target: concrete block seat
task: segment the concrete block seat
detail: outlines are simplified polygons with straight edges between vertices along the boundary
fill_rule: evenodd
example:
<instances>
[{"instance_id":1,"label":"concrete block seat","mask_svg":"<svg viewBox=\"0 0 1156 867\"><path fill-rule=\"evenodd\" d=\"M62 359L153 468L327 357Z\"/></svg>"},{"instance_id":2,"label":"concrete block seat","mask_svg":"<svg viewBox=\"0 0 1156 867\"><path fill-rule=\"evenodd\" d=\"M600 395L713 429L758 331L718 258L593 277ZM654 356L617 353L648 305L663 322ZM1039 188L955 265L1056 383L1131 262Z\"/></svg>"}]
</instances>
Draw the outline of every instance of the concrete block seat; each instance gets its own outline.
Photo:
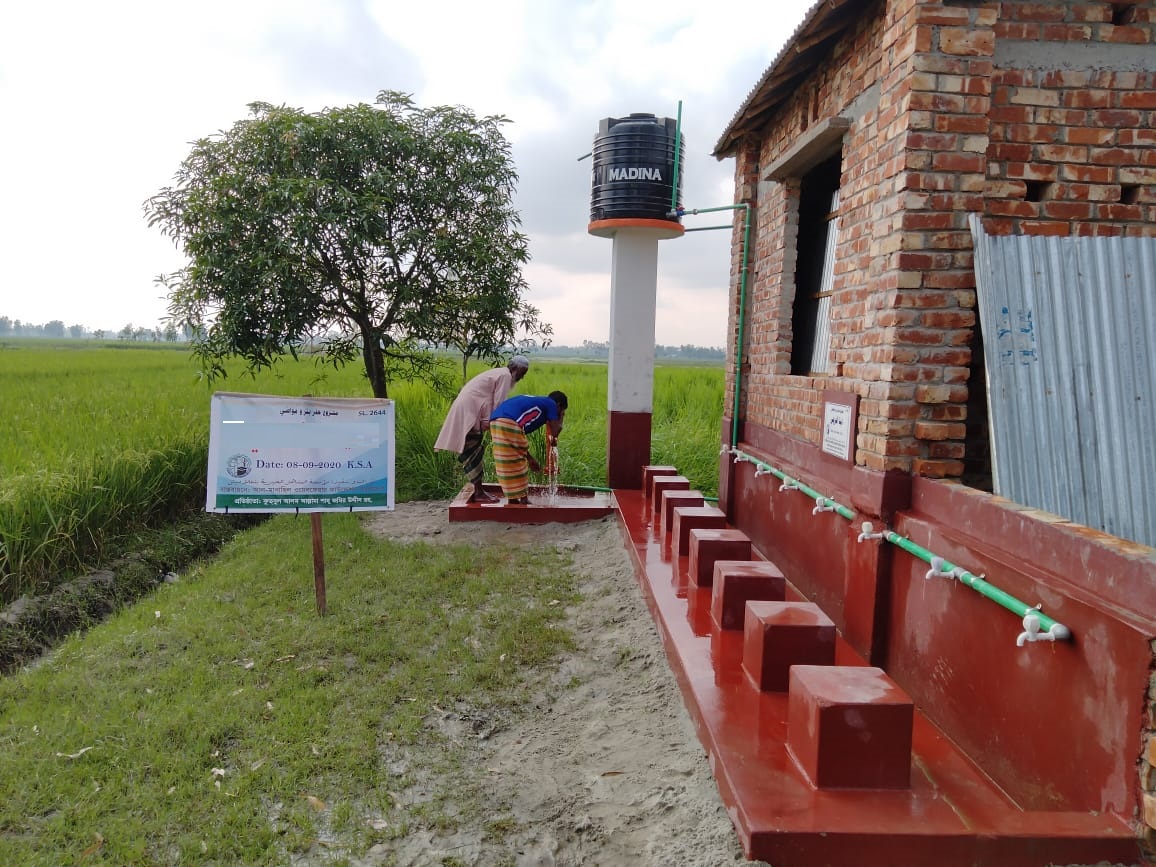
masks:
<instances>
[{"instance_id":1,"label":"concrete block seat","mask_svg":"<svg viewBox=\"0 0 1156 867\"><path fill-rule=\"evenodd\" d=\"M747 602L752 601L780 602L786 600L786 579L779 567L768 561L742 560L720 560L715 562L711 603L711 618L717 628L725 630L740 630L744 628Z\"/></svg>"},{"instance_id":2,"label":"concrete block seat","mask_svg":"<svg viewBox=\"0 0 1156 867\"><path fill-rule=\"evenodd\" d=\"M703 505L698 507L676 506L673 510L670 544L672 556L678 558L689 554L689 534L692 529L725 529L727 525L726 513L716 507Z\"/></svg>"},{"instance_id":3,"label":"concrete block seat","mask_svg":"<svg viewBox=\"0 0 1156 867\"><path fill-rule=\"evenodd\" d=\"M690 489L666 489L661 492L660 518L659 522L660 532L667 534L671 532L673 519L673 512L675 508L684 507L701 507L705 505L705 498L701 491Z\"/></svg>"},{"instance_id":4,"label":"concrete block seat","mask_svg":"<svg viewBox=\"0 0 1156 867\"><path fill-rule=\"evenodd\" d=\"M750 560L752 553L751 539L743 532L735 529L691 529L689 533L689 564L688 575L691 585L699 587L710 587L713 580L715 563L720 560Z\"/></svg>"},{"instance_id":5,"label":"concrete block seat","mask_svg":"<svg viewBox=\"0 0 1156 867\"><path fill-rule=\"evenodd\" d=\"M834 624L817 605L808 602L748 601L746 605L744 622L742 668L758 690L765 691L785 691L788 687L790 673L793 667L829 666L834 664L836 633Z\"/></svg>"},{"instance_id":6,"label":"concrete block seat","mask_svg":"<svg viewBox=\"0 0 1156 867\"><path fill-rule=\"evenodd\" d=\"M794 665L789 675L788 746L813 784L820 788L856 788L905 789L910 788L913 705L906 693L878 667Z\"/></svg>"},{"instance_id":7,"label":"concrete block seat","mask_svg":"<svg viewBox=\"0 0 1156 867\"><path fill-rule=\"evenodd\" d=\"M651 483L651 507L655 516L660 516L663 499L663 492L669 490L690 490L690 483L687 477L679 475L665 475L655 477Z\"/></svg>"},{"instance_id":8,"label":"concrete block seat","mask_svg":"<svg viewBox=\"0 0 1156 867\"><path fill-rule=\"evenodd\" d=\"M653 482L656 477L661 476L672 476L679 475L677 468L673 466L665 465L647 465L642 468L642 487L646 501L650 501L653 496Z\"/></svg>"}]
</instances>

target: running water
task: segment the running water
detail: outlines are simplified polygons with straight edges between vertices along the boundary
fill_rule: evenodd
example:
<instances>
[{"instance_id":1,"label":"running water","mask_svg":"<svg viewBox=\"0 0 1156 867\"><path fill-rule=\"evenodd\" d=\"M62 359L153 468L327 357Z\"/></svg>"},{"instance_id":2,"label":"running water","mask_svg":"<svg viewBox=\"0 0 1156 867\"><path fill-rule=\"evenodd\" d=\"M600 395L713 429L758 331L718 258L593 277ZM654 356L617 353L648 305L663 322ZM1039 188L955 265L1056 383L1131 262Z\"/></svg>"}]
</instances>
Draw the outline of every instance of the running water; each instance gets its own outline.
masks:
<instances>
[{"instance_id":1,"label":"running water","mask_svg":"<svg viewBox=\"0 0 1156 867\"><path fill-rule=\"evenodd\" d=\"M559 473L558 460L558 452L556 441L552 438L547 439L547 464L546 468L547 482L546 494L549 505L556 505L558 492L558 477Z\"/></svg>"}]
</instances>

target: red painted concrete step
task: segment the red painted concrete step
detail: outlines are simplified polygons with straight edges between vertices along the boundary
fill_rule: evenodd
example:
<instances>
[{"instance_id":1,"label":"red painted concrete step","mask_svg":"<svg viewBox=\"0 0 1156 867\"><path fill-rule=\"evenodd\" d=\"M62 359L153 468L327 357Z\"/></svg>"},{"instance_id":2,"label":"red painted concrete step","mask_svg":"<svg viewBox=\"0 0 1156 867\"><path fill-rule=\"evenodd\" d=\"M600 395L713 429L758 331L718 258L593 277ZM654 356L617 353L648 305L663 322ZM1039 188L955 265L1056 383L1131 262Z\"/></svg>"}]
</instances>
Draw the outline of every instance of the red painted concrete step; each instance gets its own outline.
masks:
<instances>
[{"instance_id":1,"label":"red painted concrete step","mask_svg":"<svg viewBox=\"0 0 1156 867\"><path fill-rule=\"evenodd\" d=\"M672 555L668 538L656 531L654 510L641 491L615 491L623 532L643 592L700 739L707 753L724 803L732 819L746 858L769 861L776 867L817 867L834 864L861 867L1040 867L1051 864L1140 863L1139 850L1132 829L1119 816L1025 810L1005 794L915 708L912 717L909 789L828 789L815 787L788 748L789 693L758 692L741 670L743 632L712 625L712 588L695 586L688 576L689 557ZM834 658L837 665L865 667L865 662L837 635ZM785 587L787 599L803 601L789 581Z\"/></svg>"},{"instance_id":2,"label":"red painted concrete step","mask_svg":"<svg viewBox=\"0 0 1156 867\"><path fill-rule=\"evenodd\" d=\"M492 504L481 504L468 501L473 489L467 484L449 505L448 518L449 522L469 522L482 521L518 524L572 523L609 516L616 512L616 501L612 492L577 489L562 487L552 499L544 488L532 486L529 493L529 504L524 506L508 506L498 485L487 485L483 488L499 501Z\"/></svg>"}]
</instances>

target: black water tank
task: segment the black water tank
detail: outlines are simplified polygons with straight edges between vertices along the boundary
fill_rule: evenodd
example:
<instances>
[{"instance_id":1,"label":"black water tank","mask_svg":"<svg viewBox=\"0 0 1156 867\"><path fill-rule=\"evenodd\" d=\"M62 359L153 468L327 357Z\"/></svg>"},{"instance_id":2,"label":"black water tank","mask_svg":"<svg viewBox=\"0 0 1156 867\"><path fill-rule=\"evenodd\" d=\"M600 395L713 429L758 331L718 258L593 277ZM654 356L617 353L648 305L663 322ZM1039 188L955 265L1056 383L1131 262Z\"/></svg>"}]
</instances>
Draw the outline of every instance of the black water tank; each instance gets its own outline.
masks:
<instances>
[{"instance_id":1,"label":"black water tank","mask_svg":"<svg viewBox=\"0 0 1156 867\"><path fill-rule=\"evenodd\" d=\"M676 120L669 118L660 118L648 113L634 113L625 118L607 118L600 121L598 133L594 140L591 203L591 221L630 218L662 219L678 224L679 219L667 216L671 209L675 159L675 142L678 135ZM683 147L680 141L677 206L681 206L682 164Z\"/></svg>"}]
</instances>

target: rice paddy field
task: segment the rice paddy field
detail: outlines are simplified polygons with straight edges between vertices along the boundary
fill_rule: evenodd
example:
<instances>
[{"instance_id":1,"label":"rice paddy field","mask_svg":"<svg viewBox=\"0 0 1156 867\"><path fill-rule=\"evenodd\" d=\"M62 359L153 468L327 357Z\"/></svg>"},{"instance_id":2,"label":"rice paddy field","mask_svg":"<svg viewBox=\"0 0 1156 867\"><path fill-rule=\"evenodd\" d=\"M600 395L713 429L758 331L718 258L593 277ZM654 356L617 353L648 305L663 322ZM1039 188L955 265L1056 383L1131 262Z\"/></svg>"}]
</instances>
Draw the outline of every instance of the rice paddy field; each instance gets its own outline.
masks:
<instances>
[{"instance_id":1,"label":"rice paddy field","mask_svg":"<svg viewBox=\"0 0 1156 867\"><path fill-rule=\"evenodd\" d=\"M227 379L207 382L183 347L166 344L96 344L80 341L10 341L0 345L0 559L0 605L26 592L43 590L99 562L116 539L138 528L161 525L204 505L210 398L214 391L321 397L368 397L371 392L359 366L335 370L309 358L288 359L252 378L239 365ZM651 461L676 466L706 495L715 494L724 375L723 366L656 366ZM607 365L600 362L535 361L514 393L566 392L570 405L559 446L560 484L575 486L605 486ZM424 383L397 382L389 387L396 406L396 483L398 500L452 498L464 482L453 455L433 452L432 446L453 395L439 393ZM481 363L469 366L471 376L487 367ZM450 370L460 367L458 359L446 358Z\"/></svg>"}]
</instances>

